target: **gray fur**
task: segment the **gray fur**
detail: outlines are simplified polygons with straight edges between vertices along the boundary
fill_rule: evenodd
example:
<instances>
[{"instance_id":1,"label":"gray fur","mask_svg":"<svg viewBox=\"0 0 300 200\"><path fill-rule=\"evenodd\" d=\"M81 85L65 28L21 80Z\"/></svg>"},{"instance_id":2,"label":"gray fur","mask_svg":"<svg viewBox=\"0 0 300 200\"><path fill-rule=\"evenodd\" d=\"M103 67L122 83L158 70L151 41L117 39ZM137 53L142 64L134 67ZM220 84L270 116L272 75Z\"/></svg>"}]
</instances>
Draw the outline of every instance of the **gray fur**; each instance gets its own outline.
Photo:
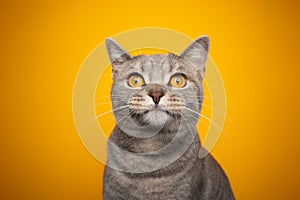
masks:
<instances>
[{"instance_id":1,"label":"gray fur","mask_svg":"<svg viewBox=\"0 0 300 200\"><path fill-rule=\"evenodd\" d=\"M201 160L198 156L201 145L196 127L203 99L202 79L204 75L209 45L209 38L205 36L199 38L178 56L171 53L167 55L157 54L148 56L144 55L133 57L111 39L107 39L106 45L113 68L113 76L114 82L112 87L111 98L117 123L108 141L108 158L104 175L103 196L104 200L115 200L128 199L136 200L153 199L208 200L212 199L221 200L227 200L234 199L229 182L223 170L214 158L209 154ZM138 88L133 88L127 85L128 77L133 73L137 73L143 76L145 85ZM174 88L169 85L169 81L172 76L179 73L186 77L187 83L184 88ZM160 101L156 105L149 94L154 91L161 93Z\"/></svg>"}]
</instances>

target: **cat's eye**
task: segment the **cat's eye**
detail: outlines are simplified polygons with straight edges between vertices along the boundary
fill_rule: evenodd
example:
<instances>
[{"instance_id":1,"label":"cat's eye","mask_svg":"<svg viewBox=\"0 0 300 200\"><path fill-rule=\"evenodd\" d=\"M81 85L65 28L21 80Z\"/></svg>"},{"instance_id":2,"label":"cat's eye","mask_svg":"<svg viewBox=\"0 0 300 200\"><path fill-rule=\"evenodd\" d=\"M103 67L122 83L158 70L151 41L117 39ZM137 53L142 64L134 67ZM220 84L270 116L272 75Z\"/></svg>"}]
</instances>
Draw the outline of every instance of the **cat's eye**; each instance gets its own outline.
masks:
<instances>
[{"instance_id":1,"label":"cat's eye","mask_svg":"<svg viewBox=\"0 0 300 200\"><path fill-rule=\"evenodd\" d=\"M171 80L170 78L170 83L169 83L172 87L179 88L183 88L186 84L186 79L183 75L180 74L172 76Z\"/></svg>"},{"instance_id":2,"label":"cat's eye","mask_svg":"<svg viewBox=\"0 0 300 200\"><path fill-rule=\"evenodd\" d=\"M139 75L138 75L134 74L136 75L131 75L128 80L128 84L129 86L134 88L139 87L141 87L145 84L143 78Z\"/></svg>"}]
</instances>

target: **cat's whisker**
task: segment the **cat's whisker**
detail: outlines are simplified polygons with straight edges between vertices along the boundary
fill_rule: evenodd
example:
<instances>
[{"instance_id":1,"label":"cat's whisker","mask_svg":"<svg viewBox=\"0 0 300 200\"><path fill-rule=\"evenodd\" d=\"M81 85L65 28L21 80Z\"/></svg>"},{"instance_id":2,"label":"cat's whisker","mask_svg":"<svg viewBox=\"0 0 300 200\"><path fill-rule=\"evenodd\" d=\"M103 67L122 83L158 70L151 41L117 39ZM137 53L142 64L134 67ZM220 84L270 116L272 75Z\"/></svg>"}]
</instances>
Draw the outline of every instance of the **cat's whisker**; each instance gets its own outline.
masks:
<instances>
[{"instance_id":1,"label":"cat's whisker","mask_svg":"<svg viewBox=\"0 0 300 200\"><path fill-rule=\"evenodd\" d=\"M109 104L112 102L103 102L101 103L95 104L86 108L81 111L83 113L84 113L90 110L93 110L98 107L102 105Z\"/></svg>"},{"instance_id":2,"label":"cat's whisker","mask_svg":"<svg viewBox=\"0 0 300 200\"><path fill-rule=\"evenodd\" d=\"M110 100L112 99L108 99L102 100L104 99L101 100L96 101L98 100L94 101L96 102L100 102L98 103L107 102L122 102L127 103L128 99L122 98L118 99L116 99Z\"/></svg>"},{"instance_id":3,"label":"cat's whisker","mask_svg":"<svg viewBox=\"0 0 300 200\"><path fill-rule=\"evenodd\" d=\"M212 122L213 123L215 123L216 126L220 126L214 122L212 121L211 120L211 119L202 114L191 109L184 106L183 108L190 112L192 112L192 113L197 115L199 118L200 116Z\"/></svg>"},{"instance_id":4,"label":"cat's whisker","mask_svg":"<svg viewBox=\"0 0 300 200\"><path fill-rule=\"evenodd\" d=\"M102 105L104 105L111 104L110 100L109 102L103 102L95 104L96 107Z\"/></svg>"},{"instance_id":5,"label":"cat's whisker","mask_svg":"<svg viewBox=\"0 0 300 200\"><path fill-rule=\"evenodd\" d=\"M202 103L203 106L210 108L214 111L215 111L221 114L229 120L232 121L232 118L231 117L227 115L227 113L218 108L205 104Z\"/></svg>"},{"instance_id":6,"label":"cat's whisker","mask_svg":"<svg viewBox=\"0 0 300 200\"><path fill-rule=\"evenodd\" d=\"M225 99L224 99L213 97L209 95L196 95L195 93L195 97L201 98L205 98L203 99L207 98L215 100L219 102L220 102L224 103L225 101Z\"/></svg>"},{"instance_id":7,"label":"cat's whisker","mask_svg":"<svg viewBox=\"0 0 300 200\"><path fill-rule=\"evenodd\" d=\"M207 120L213 125L221 131L225 133L225 132L220 126L220 125L213 121L211 119L204 115L188 108L186 107L182 107L185 109L193 113L194 114L196 114L199 118L199 116ZM193 116L190 116L195 118L193 119L199 119Z\"/></svg>"},{"instance_id":8,"label":"cat's whisker","mask_svg":"<svg viewBox=\"0 0 300 200\"><path fill-rule=\"evenodd\" d=\"M122 97L123 99L123 96L121 95L110 95L106 96L99 96L94 98L97 99L108 98L115 97Z\"/></svg>"},{"instance_id":9,"label":"cat's whisker","mask_svg":"<svg viewBox=\"0 0 300 200\"><path fill-rule=\"evenodd\" d=\"M134 120L138 120L138 119L135 115L131 115L136 111L134 110L128 110L130 111L119 120L118 119L117 124L121 125L122 126L121 122L122 123L128 123L126 122L130 119L128 118L132 118L131 123L133 119Z\"/></svg>"},{"instance_id":10,"label":"cat's whisker","mask_svg":"<svg viewBox=\"0 0 300 200\"><path fill-rule=\"evenodd\" d=\"M188 132L193 136L194 136L192 130L190 122L189 124L188 121L185 116L182 116L182 118L185 122L185 124L187 124L189 128L190 131ZM194 152L196 157L199 155L197 153L196 142L193 142L194 144L195 151Z\"/></svg>"},{"instance_id":11,"label":"cat's whisker","mask_svg":"<svg viewBox=\"0 0 300 200\"><path fill-rule=\"evenodd\" d=\"M203 98L204 102L206 100L220 102L218 103L223 103L227 102L223 99L221 99L209 96L199 96L199 98Z\"/></svg>"},{"instance_id":12,"label":"cat's whisker","mask_svg":"<svg viewBox=\"0 0 300 200\"><path fill-rule=\"evenodd\" d=\"M107 104L118 103L122 103L127 104L127 99L126 101L124 100L114 100L110 101L106 101L95 104L95 106L103 105Z\"/></svg>"},{"instance_id":13,"label":"cat's whisker","mask_svg":"<svg viewBox=\"0 0 300 200\"><path fill-rule=\"evenodd\" d=\"M232 121L231 117L226 114L227 113L218 108L212 106L208 104L201 103L202 106L209 108L212 110L217 112L221 114L229 120ZM199 103L189 102L188 103L188 104L193 105L197 104Z\"/></svg>"},{"instance_id":14,"label":"cat's whisker","mask_svg":"<svg viewBox=\"0 0 300 200\"><path fill-rule=\"evenodd\" d=\"M124 106L121 106L117 108L113 109L111 109L98 115L97 115L85 124L84 127L86 127L92 123L94 121L99 119L97 118L99 118L105 115L112 113L112 112L120 110L125 109L130 106L128 105Z\"/></svg>"},{"instance_id":15,"label":"cat's whisker","mask_svg":"<svg viewBox=\"0 0 300 200\"><path fill-rule=\"evenodd\" d=\"M109 94L111 95L103 96L96 96L96 98L104 98L117 97L125 97L123 95L115 94Z\"/></svg>"},{"instance_id":16,"label":"cat's whisker","mask_svg":"<svg viewBox=\"0 0 300 200\"><path fill-rule=\"evenodd\" d=\"M91 110L97 109L103 105L108 105L112 103L111 101L108 101L104 102L98 103L88 107L81 111L83 113L88 111ZM124 102L122 101L112 101L115 102ZM124 103L126 103L125 101Z\"/></svg>"},{"instance_id":17,"label":"cat's whisker","mask_svg":"<svg viewBox=\"0 0 300 200\"><path fill-rule=\"evenodd\" d=\"M120 124L123 120L126 120L127 122L127 120L131 115L134 111L132 110L128 110L130 111L121 118L122 119L115 121L118 123L116 124Z\"/></svg>"},{"instance_id":18,"label":"cat's whisker","mask_svg":"<svg viewBox=\"0 0 300 200\"><path fill-rule=\"evenodd\" d=\"M96 119L104 115L108 114L112 112L118 111L129 107L129 105L124 105L126 106L121 106L117 108L113 109L110 110L100 114L94 117L96 118Z\"/></svg>"},{"instance_id":19,"label":"cat's whisker","mask_svg":"<svg viewBox=\"0 0 300 200\"><path fill-rule=\"evenodd\" d=\"M213 121L209 118L202 114L197 113L200 114L198 115L204 118L205 119L215 127L222 133L227 137L230 139L231 139L231 138L227 132L223 129L215 122ZM198 120L200 118L193 116L185 116L187 117L194 120ZM203 120L200 120L197 122L204 123Z\"/></svg>"},{"instance_id":20,"label":"cat's whisker","mask_svg":"<svg viewBox=\"0 0 300 200\"><path fill-rule=\"evenodd\" d=\"M112 96L98 96L96 97L94 98L96 99L109 98Z\"/></svg>"}]
</instances>

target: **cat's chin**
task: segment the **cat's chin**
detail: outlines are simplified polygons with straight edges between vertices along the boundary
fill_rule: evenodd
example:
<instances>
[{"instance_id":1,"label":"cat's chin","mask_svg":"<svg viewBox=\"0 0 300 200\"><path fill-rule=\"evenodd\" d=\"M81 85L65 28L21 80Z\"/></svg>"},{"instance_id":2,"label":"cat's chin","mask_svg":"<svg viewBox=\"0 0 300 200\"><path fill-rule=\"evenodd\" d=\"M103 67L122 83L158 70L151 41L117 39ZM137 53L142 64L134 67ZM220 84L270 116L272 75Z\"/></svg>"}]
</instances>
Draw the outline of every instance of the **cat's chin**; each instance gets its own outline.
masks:
<instances>
[{"instance_id":1,"label":"cat's chin","mask_svg":"<svg viewBox=\"0 0 300 200\"><path fill-rule=\"evenodd\" d=\"M170 118L169 112L159 109L151 109L153 110L149 110L144 113L144 120L148 122L149 125L157 127L163 127L165 124Z\"/></svg>"},{"instance_id":2,"label":"cat's chin","mask_svg":"<svg viewBox=\"0 0 300 200\"><path fill-rule=\"evenodd\" d=\"M157 108L151 110L147 110L142 114L146 115L150 113L158 114L162 114L163 113L169 115L170 114L169 111L167 111L160 109L155 109Z\"/></svg>"}]
</instances>

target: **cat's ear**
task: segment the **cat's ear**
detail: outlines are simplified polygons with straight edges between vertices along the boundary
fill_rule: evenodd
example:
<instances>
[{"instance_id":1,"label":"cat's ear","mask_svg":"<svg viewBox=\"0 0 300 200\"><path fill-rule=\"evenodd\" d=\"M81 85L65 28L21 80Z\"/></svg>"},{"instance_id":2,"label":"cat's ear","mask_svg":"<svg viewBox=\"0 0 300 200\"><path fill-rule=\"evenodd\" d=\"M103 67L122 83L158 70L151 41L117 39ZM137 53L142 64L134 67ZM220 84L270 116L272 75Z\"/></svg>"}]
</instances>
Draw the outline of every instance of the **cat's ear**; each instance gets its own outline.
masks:
<instances>
[{"instance_id":1,"label":"cat's ear","mask_svg":"<svg viewBox=\"0 0 300 200\"><path fill-rule=\"evenodd\" d=\"M180 56L189 62L200 71L202 79L204 77L205 71L205 65L207 60L209 48L209 38L206 36L202 36L198 38L191 44L180 54L178 55Z\"/></svg>"},{"instance_id":2,"label":"cat's ear","mask_svg":"<svg viewBox=\"0 0 300 200\"><path fill-rule=\"evenodd\" d=\"M106 49L108 53L110 61L113 64L111 65L117 64L121 64L132 58L129 53L125 50L118 44L112 39L111 38L107 38L106 41Z\"/></svg>"}]
</instances>

